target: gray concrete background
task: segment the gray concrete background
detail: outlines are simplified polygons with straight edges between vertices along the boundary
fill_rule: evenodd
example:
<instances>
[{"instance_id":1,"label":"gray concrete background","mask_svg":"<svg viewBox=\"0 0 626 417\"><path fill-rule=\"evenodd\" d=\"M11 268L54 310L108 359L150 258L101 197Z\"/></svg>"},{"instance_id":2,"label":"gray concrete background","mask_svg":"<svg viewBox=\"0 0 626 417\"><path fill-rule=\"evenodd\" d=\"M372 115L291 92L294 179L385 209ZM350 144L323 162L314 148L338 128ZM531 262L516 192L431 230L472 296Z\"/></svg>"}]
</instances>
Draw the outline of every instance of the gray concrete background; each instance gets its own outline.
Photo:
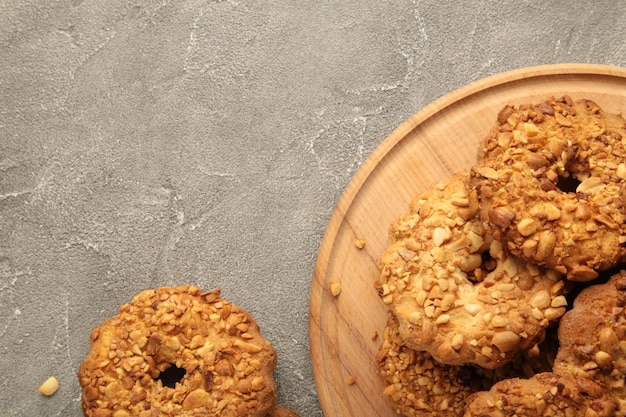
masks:
<instances>
[{"instance_id":1,"label":"gray concrete background","mask_svg":"<svg viewBox=\"0 0 626 417\"><path fill-rule=\"evenodd\" d=\"M223 296L251 312L280 355L276 373L280 402L307 417L321 416L309 359L308 334L309 290L317 251L327 223L344 188L368 155L397 125L435 99L469 82L497 73L526 66L570 62L626 66L625 4L613 0L543 1L359 0L331 1L232 1L7 0L0 2L0 416L80 416L80 391L75 374L86 353L90 330L144 288L187 283L207 289L221 287ZM49 399L37 393L38 386L51 374L59 378L61 389Z\"/></svg>"}]
</instances>

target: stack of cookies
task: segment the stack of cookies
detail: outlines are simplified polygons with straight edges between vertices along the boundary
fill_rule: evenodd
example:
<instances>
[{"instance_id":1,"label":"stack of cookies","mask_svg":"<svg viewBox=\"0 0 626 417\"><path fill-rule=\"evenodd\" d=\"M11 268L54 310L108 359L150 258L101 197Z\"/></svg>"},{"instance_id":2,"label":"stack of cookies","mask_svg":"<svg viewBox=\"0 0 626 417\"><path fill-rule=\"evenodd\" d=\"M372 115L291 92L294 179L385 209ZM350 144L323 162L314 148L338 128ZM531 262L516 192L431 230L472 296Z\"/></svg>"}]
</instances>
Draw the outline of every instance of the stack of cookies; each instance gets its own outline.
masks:
<instances>
[{"instance_id":1,"label":"stack of cookies","mask_svg":"<svg viewBox=\"0 0 626 417\"><path fill-rule=\"evenodd\" d=\"M520 415L538 416L579 415L588 416L619 415L626 406L625 374L626 330L605 330L626 321L623 303L626 275L616 272L626 259L626 122L620 115L607 113L589 99L550 98L540 103L504 107L477 150L478 160L469 172L457 174L414 198L408 211L392 223L389 230L389 246L380 259L380 277L375 284L382 300L389 308L389 321L376 360L386 385L385 392L397 413L407 416L479 416ZM607 315L594 310L599 303L596 293L606 297ZM584 340L572 330L579 326L587 329ZM573 299L575 308L568 312Z\"/></svg>"}]
</instances>

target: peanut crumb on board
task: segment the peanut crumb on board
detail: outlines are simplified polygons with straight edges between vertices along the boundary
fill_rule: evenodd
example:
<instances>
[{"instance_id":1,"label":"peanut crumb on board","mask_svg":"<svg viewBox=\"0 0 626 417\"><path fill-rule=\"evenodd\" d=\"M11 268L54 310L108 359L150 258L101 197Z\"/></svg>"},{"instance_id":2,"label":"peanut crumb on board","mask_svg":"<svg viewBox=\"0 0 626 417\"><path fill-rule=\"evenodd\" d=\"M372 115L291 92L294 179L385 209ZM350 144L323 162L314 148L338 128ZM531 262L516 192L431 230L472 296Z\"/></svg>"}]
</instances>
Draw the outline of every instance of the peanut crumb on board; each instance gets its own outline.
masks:
<instances>
[{"instance_id":1,"label":"peanut crumb on board","mask_svg":"<svg viewBox=\"0 0 626 417\"><path fill-rule=\"evenodd\" d=\"M356 377L353 375L349 375L346 380L346 383L349 385L354 385L356 382Z\"/></svg>"},{"instance_id":2,"label":"peanut crumb on board","mask_svg":"<svg viewBox=\"0 0 626 417\"><path fill-rule=\"evenodd\" d=\"M331 294L335 297L336 297L340 294L341 290L341 285L337 282L332 281L329 283L329 287Z\"/></svg>"},{"instance_id":3,"label":"peanut crumb on board","mask_svg":"<svg viewBox=\"0 0 626 417\"><path fill-rule=\"evenodd\" d=\"M354 241L355 245L358 249L363 249L365 247L366 243L367 242L363 239L358 239Z\"/></svg>"},{"instance_id":4,"label":"peanut crumb on board","mask_svg":"<svg viewBox=\"0 0 626 417\"><path fill-rule=\"evenodd\" d=\"M377 330L374 330L371 335L371 339L374 340L376 340L377 339L379 334Z\"/></svg>"}]
</instances>

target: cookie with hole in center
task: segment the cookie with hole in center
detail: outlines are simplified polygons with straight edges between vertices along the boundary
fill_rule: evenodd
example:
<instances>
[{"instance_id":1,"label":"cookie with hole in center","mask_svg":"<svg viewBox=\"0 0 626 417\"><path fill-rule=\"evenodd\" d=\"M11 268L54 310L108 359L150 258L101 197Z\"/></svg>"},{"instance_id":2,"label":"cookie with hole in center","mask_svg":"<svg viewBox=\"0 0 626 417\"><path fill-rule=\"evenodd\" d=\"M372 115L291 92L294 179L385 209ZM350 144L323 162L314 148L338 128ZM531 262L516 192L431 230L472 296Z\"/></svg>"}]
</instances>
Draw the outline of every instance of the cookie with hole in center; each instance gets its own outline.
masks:
<instances>
[{"instance_id":1,"label":"cookie with hole in center","mask_svg":"<svg viewBox=\"0 0 626 417\"><path fill-rule=\"evenodd\" d=\"M583 99L575 101L568 97L549 99L541 103L504 107L498 115L497 122L486 138L480 151L477 164L471 169L471 187L477 191L482 209L482 217L491 234L497 239L504 241L511 252L529 261L558 270L573 281L589 281L595 279L600 271L606 270L625 260L626 252L626 120L619 115L603 111L595 102Z\"/></svg>"},{"instance_id":2,"label":"cookie with hole in center","mask_svg":"<svg viewBox=\"0 0 626 417\"><path fill-rule=\"evenodd\" d=\"M79 369L78 378L82 391L82 407L84 415L90 417L218 416L235 417L264 417L270 415L280 415L282 409L276 404L276 387L273 377L277 356L272 344L262 337L258 326L249 313L221 298L219 290L204 291L192 286L180 286L146 290L136 295L130 303L121 306L119 314L103 322L92 331L90 351Z\"/></svg>"},{"instance_id":3,"label":"cookie with hole in center","mask_svg":"<svg viewBox=\"0 0 626 417\"><path fill-rule=\"evenodd\" d=\"M409 348L419 351L427 351L440 363L452 365L474 364L491 369L500 367L543 340L546 328L564 314L567 301L564 295L565 283L558 272L533 265L513 255L486 231L481 220L476 193L467 188L467 174L459 174L439 184L432 190L419 194L413 199L409 211L394 221L390 227L390 244L379 260L381 274L375 284L380 296L398 318L400 336Z\"/></svg>"}]
</instances>

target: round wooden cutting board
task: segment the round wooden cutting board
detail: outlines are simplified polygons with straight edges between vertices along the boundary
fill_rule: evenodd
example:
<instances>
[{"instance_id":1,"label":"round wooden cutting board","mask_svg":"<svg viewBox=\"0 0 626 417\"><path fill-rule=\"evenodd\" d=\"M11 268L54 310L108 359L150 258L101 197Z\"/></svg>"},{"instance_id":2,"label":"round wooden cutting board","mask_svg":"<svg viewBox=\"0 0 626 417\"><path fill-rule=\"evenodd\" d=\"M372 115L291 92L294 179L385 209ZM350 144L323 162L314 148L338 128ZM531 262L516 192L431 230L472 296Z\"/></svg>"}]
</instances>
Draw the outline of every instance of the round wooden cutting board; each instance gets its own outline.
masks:
<instances>
[{"instance_id":1,"label":"round wooden cutting board","mask_svg":"<svg viewBox=\"0 0 626 417\"><path fill-rule=\"evenodd\" d=\"M536 103L551 96L570 95L573 99L586 98L594 100L607 112L626 110L626 68L579 64L564 64L526 68L497 75L470 84L443 97L424 108L401 125L381 143L356 174L344 192L330 220L319 251L312 284L310 303L310 344L314 375L323 412L326 417L391 417L396 415L382 394L383 386L374 361L386 320L386 309L372 285L378 274L378 259L387 246L387 228L395 218L407 211L410 200L416 193L425 191L454 174L467 171L475 161L479 144L495 121L498 111L506 104ZM335 298L328 289L330 281L341 284L341 293ZM359 238L367 242L361 250L354 244Z\"/></svg>"}]
</instances>

